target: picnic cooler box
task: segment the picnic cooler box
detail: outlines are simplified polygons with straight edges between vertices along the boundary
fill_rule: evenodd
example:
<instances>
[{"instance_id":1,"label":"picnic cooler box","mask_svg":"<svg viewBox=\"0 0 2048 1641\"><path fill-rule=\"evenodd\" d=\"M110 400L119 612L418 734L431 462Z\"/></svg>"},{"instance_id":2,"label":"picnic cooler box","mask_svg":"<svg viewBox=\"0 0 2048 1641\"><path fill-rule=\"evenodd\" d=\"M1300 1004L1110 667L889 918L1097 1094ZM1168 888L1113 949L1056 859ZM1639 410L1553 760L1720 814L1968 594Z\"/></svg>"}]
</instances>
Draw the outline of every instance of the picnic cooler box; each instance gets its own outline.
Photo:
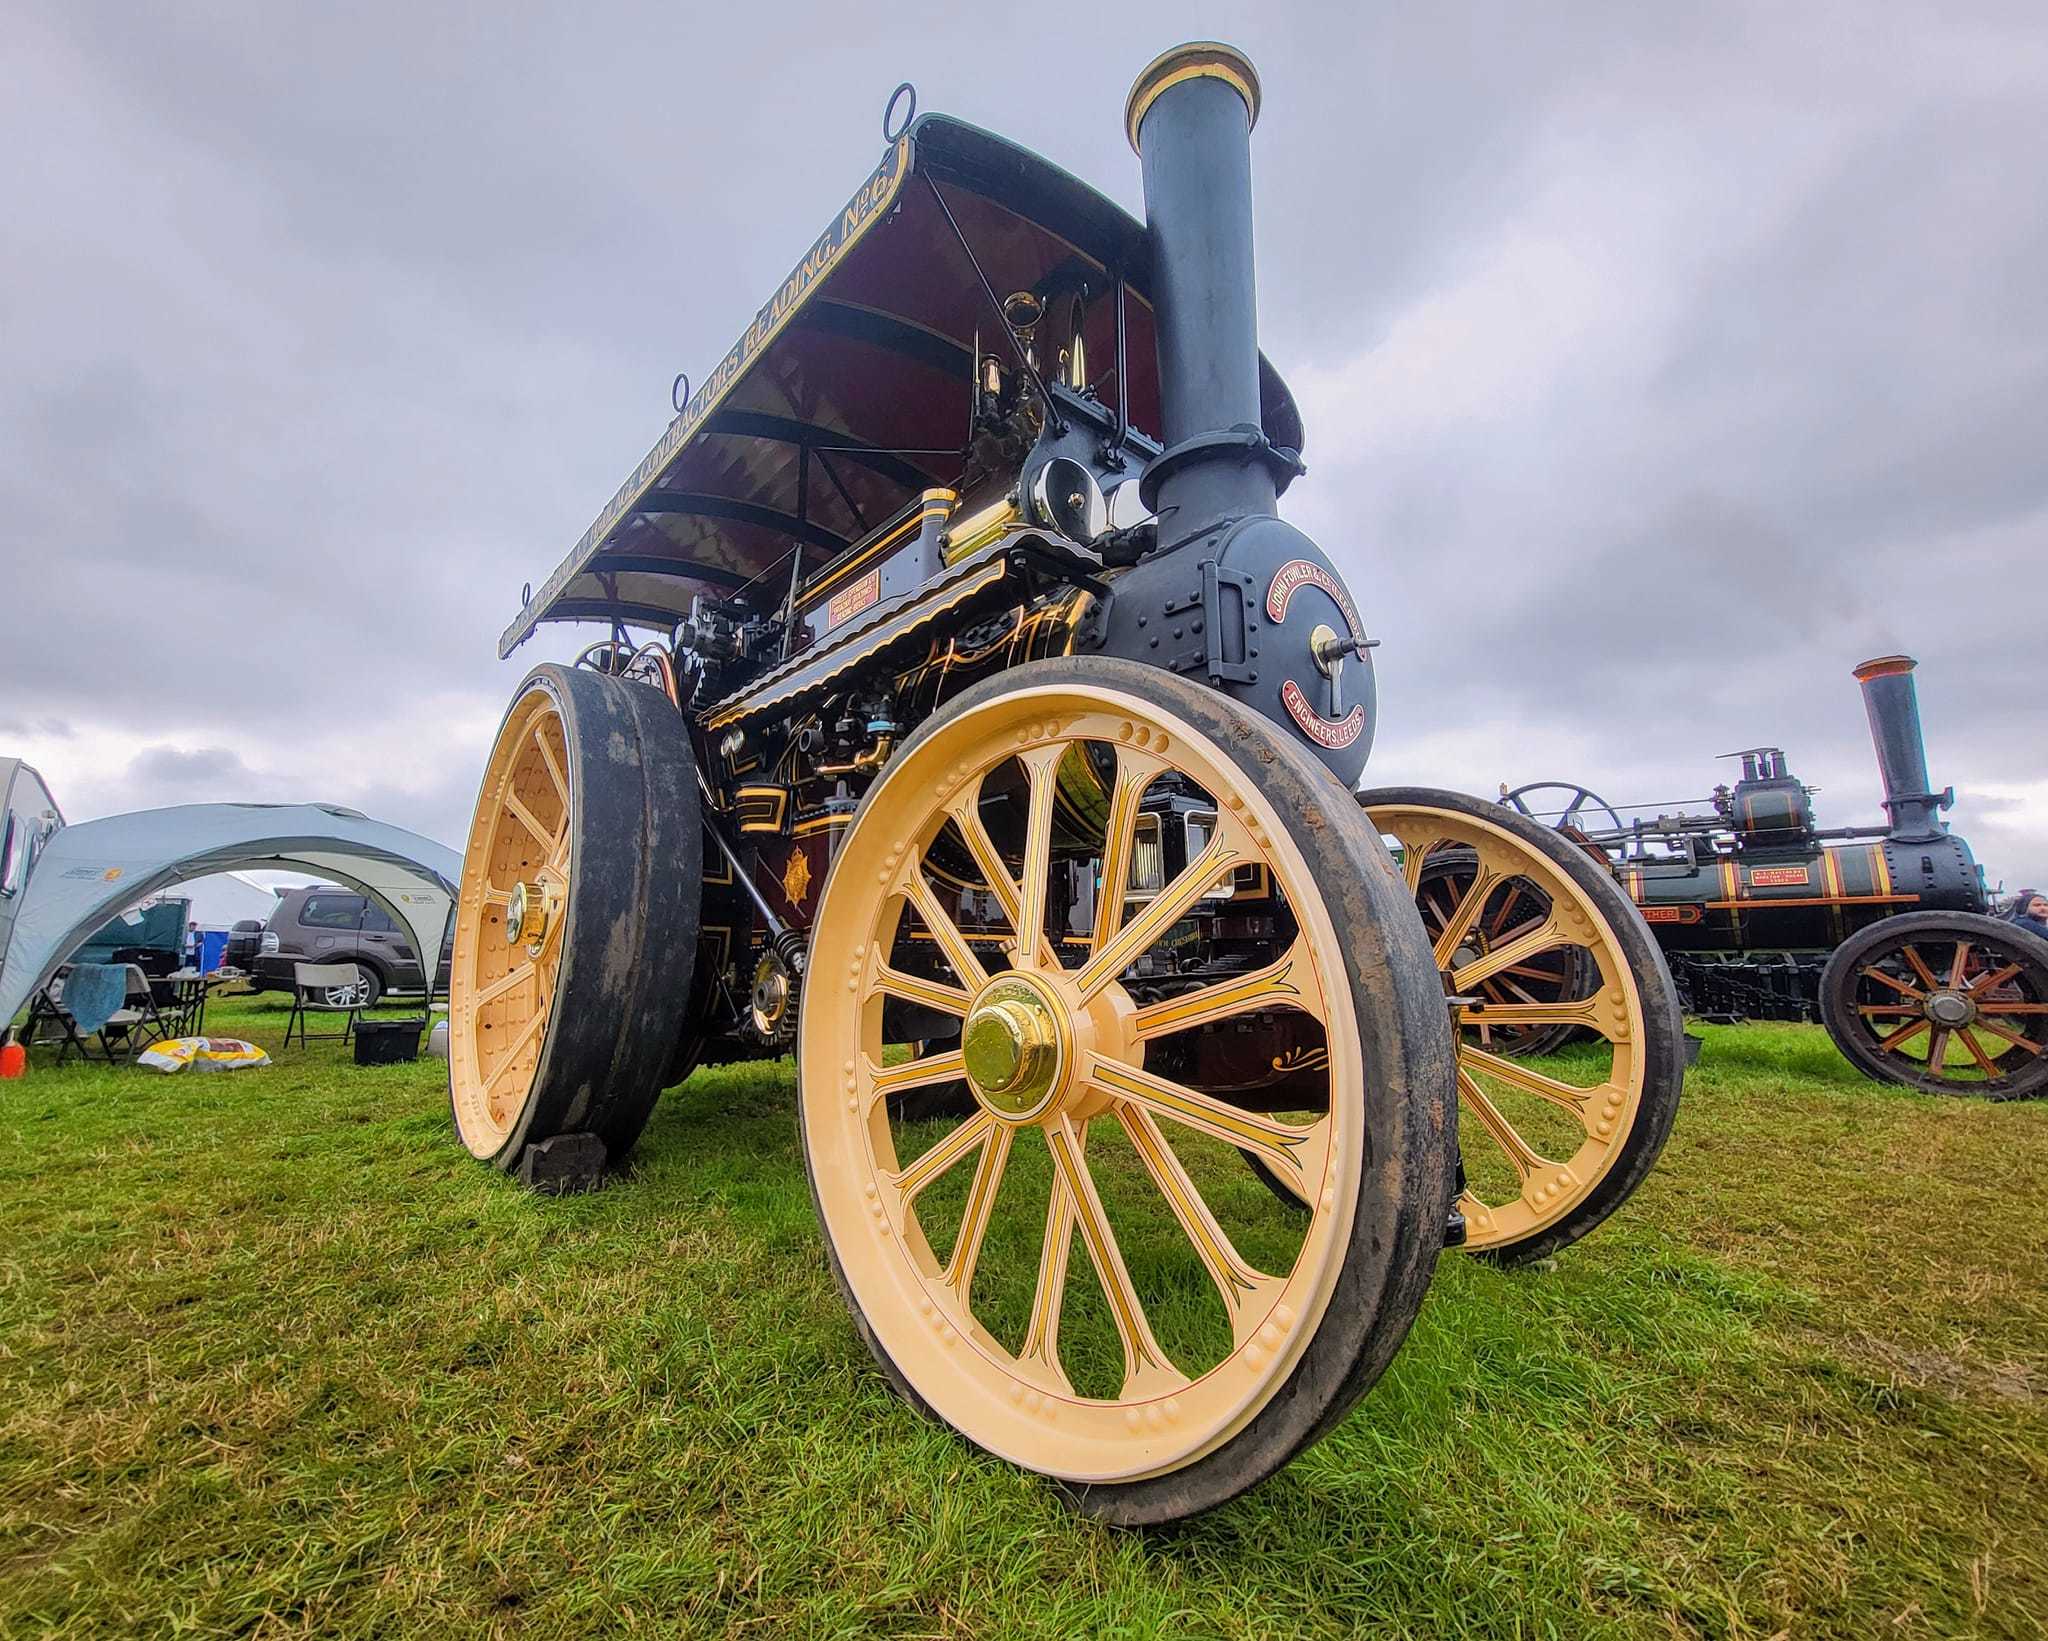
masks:
<instances>
[{"instance_id":1,"label":"picnic cooler box","mask_svg":"<svg viewBox=\"0 0 2048 1641\"><path fill-rule=\"evenodd\" d=\"M427 1022L424 1018L397 1020L358 1020L355 1026L354 1057L356 1065L383 1065L417 1060L421 1036Z\"/></svg>"}]
</instances>

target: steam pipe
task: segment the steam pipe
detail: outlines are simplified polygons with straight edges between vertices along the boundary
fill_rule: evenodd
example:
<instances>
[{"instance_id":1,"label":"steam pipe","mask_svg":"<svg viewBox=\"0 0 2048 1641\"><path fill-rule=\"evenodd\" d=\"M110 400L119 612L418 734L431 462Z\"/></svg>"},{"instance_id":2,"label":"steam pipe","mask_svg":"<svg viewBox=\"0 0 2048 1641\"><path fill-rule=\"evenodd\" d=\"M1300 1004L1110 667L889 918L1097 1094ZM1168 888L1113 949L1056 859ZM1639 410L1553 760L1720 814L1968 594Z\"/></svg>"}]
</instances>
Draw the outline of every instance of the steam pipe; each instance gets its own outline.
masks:
<instances>
[{"instance_id":1,"label":"steam pipe","mask_svg":"<svg viewBox=\"0 0 2048 1641\"><path fill-rule=\"evenodd\" d=\"M1296 471L1299 463L1274 451L1262 432L1254 273L1249 134L1259 111L1259 79L1250 61L1230 46L1200 41L1176 47L1153 61L1136 80L1126 106L1126 133L1140 157L1153 264L1152 288L1165 449L1141 479L1141 495L1161 516L1162 544L1186 537L1226 518L1275 513L1279 473Z\"/></svg>"},{"instance_id":2,"label":"steam pipe","mask_svg":"<svg viewBox=\"0 0 2048 1641\"><path fill-rule=\"evenodd\" d=\"M1862 691L1885 792L1884 805L1890 821L1890 837L1899 842L1924 843L1944 836L1947 830L1935 815L1953 800L1953 789L1940 793L1931 792L1913 677L1916 660L1902 654L1869 659L1852 670Z\"/></svg>"}]
</instances>

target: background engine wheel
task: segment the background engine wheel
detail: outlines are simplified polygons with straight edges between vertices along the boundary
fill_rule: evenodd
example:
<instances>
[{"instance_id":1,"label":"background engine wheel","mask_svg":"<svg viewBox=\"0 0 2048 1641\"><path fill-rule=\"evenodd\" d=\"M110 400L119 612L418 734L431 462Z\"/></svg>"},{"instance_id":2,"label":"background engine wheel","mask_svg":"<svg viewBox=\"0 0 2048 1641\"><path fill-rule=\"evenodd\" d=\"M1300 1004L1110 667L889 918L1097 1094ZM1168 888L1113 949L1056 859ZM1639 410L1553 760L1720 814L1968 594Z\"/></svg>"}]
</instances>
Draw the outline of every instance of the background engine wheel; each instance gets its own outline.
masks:
<instances>
[{"instance_id":1,"label":"background engine wheel","mask_svg":"<svg viewBox=\"0 0 2048 1641\"><path fill-rule=\"evenodd\" d=\"M1675 1121L1685 1064L1682 1017L1666 962L1632 902L1599 863L1552 827L1480 798L1437 789L1387 788L1358 794L1378 831L1400 841L1403 876L1422 903L1435 959L1451 995L1479 999L1457 1008L1461 1146L1468 1250L1510 1264L1547 1256L1587 1235L1633 1193L1654 1166ZM1532 1045L1551 1052L1539 1068L1519 1055Z\"/></svg>"},{"instance_id":2,"label":"background engine wheel","mask_svg":"<svg viewBox=\"0 0 2048 1641\"><path fill-rule=\"evenodd\" d=\"M1412 1321L1437 1257L1453 1192L1454 1065L1441 991L1411 899L1351 796L1264 720L1161 669L1091 656L1018 667L962 693L914 734L867 796L840 848L819 906L799 1031L800 1108L807 1166L835 1272L863 1337L899 1390L981 1446L1061 1482L1083 1511L1125 1525L1173 1520L1223 1502L1269 1475L1331 1426L1380 1373ZM1171 993L1144 989L1190 919L1254 882L1266 933L1245 967ZM1193 858L1136 896L1140 806L1155 789L1212 814ZM885 1053L884 1017L905 1001L964 1022L958 1037ZM1203 1080L1203 1049L1220 1033L1273 1059L1262 1087ZM907 1120L893 1096L932 1087L966 1090L966 1115ZM1288 1213L1241 1168L1242 1146L1296 1185L1310 1211Z\"/></svg>"},{"instance_id":3,"label":"background engine wheel","mask_svg":"<svg viewBox=\"0 0 2048 1641\"><path fill-rule=\"evenodd\" d=\"M703 834L693 755L684 719L660 693L644 685L551 664L536 668L520 686L490 754L465 854L450 981L449 1076L455 1127L470 1152L510 1172L530 1145L566 1133L595 1134L614 1158L631 1148L663 1086L689 994L697 937Z\"/></svg>"},{"instance_id":4,"label":"background engine wheel","mask_svg":"<svg viewBox=\"0 0 2048 1641\"><path fill-rule=\"evenodd\" d=\"M1925 1092L1999 1099L2029 1098L2048 1093L2048 942L2006 921L1960 912L1919 912L1888 918L1859 931L1835 950L1822 973L1822 1022L1845 1057L1868 1077Z\"/></svg>"}]
</instances>

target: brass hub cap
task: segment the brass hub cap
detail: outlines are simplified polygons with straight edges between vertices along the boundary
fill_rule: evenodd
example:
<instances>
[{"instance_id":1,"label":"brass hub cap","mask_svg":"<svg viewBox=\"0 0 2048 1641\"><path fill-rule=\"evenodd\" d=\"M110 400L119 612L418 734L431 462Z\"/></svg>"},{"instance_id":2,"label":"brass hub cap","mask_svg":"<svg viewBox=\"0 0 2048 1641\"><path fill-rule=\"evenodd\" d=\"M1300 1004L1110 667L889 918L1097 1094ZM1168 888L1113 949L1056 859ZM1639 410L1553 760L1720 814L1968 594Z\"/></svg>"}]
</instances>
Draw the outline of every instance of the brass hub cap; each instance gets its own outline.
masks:
<instances>
[{"instance_id":1,"label":"brass hub cap","mask_svg":"<svg viewBox=\"0 0 2048 1641\"><path fill-rule=\"evenodd\" d=\"M992 982L975 1002L962 1027L963 1056L969 1084L981 1104L999 1119L1019 1123L1041 1114L1054 1098L1066 1065L1068 1033L1059 1006L1043 987L1018 976L1006 976Z\"/></svg>"},{"instance_id":2,"label":"brass hub cap","mask_svg":"<svg viewBox=\"0 0 2048 1641\"><path fill-rule=\"evenodd\" d=\"M508 945L523 945L536 952L543 945L559 901L552 885L541 882L519 882L511 891L505 917L505 940Z\"/></svg>"},{"instance_id":3,"label":"brass hub cap","mask_svg":"<svg viewBox=\"0 0 2048 1641\"><path fill-rule=\"evenodd\" d=\"M1955 1028L1970 1023L1976 1012L1972 1001L1961 993L1949 990L1941 990L1930 995L1923 1006L1926 1017L1938 1025Z\"/></svg>"}]
</instances>

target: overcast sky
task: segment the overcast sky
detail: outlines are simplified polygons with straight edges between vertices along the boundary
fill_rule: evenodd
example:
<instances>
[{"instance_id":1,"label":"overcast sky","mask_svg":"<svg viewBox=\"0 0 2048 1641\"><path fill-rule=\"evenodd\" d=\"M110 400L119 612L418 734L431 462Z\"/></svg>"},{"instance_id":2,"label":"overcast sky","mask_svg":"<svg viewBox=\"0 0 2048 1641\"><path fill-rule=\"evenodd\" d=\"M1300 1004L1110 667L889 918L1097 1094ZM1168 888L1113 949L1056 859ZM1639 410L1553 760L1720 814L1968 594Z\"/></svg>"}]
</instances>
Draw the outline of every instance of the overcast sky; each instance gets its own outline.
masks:
<instances>
[{"instance_id":1,"label":"overcast sky","mask_svg":"<svg viewBox=\"0 0 2048 1641\"><path fill-rule=\"evenodd\" d=\"M1697 799L1729 771L1713 755L1765 741L1786 745L1828 825L1878 822L1878 782L1851 665L1893 649L1916 654L1933 775L1995 885L2048 879L2048 8L1945 5L1480 5L888 7L529 6L0 4L0 748L39 765L71 818L199 799L338 800L460 846L490 732L525 667L576 647L559 627L500 664L494 640L664 428L675 371L703 376L878 157L880 109L893 85L1035 148L1136 210L1139 178L1119 121L1134 72L1176 39L1216 33L1252 54L1268 94L1255 141L1262 342L1303 402L1311 470L1284 505L1342 564L1376 635L1382 714L1371 777L1481 790L1540 777L1584 781L1618 803Z\"/></svg>"}]
</instances>

